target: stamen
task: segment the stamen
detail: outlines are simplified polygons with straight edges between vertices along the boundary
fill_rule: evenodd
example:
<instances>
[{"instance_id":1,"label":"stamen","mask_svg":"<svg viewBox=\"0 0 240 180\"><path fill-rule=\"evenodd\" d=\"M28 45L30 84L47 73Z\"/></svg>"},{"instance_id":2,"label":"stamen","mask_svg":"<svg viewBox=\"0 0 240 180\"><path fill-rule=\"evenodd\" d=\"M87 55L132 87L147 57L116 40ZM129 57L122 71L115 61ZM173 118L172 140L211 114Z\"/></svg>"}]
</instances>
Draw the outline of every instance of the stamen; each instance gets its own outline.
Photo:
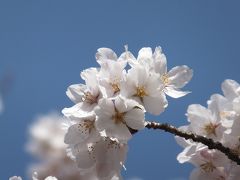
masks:
<instances>
[{"instance_id":1,"label":"stamen","mask_svg":"<svg viewBox=\"0 0 240 180\"><path fill-rule=\"evenodd\" d=\"M218 124L214 124L210 122L209 124L205 125L204 129L207 134L207 135L211 135L212 134L216 136L216 128L220 125Z\"/></svg>"},{"instance_id":2,"label":"stamen","mask_svg":"<svg viewBox=\"0 0 240 180\"><path fill-rule=\"evenodd\" d=\"M137 87L135 96L137 96L141 98L143 98L143 97L148 95L146 91L144 86L139 86L141 87Z\"/></svg>"},{"instance_id":3,"label":"stamen","mask_svg":"<svg viewBox=\"0 0 240 180\"><path fill-rule=\"evenodd\" d=\"M88 102L86 103L92 104L97 103L98 97L97 95L96 97L94 96L88 91L89 92L84 92L84 97L82 99L83 102Z\"/></svg>"},{"instance_id":4,"label":"stamen","mask_svg":"<svg viewBox=\"0 0 240 180\"><path fill-rule=\"evenodd\" d=\"M110 83L110 85L111 85L114 92L114 94L120 91L120 88L118 83Z\"/></svg>"},{"instance_id":5,"label":"stamen","mask_svg":"<svg viewBox=\"0 0 240 180\"><path fill-rule=\"evenodd\" d=\"M80 124L78 124L78 128L82 130L81 131L82 133L87 134L88 133L89 135L94 128L95 128L94 123L96 121L88 120L84 120L84 122ZM82 129L82 127L84 129L83 131Z\"/></svg>"},{"instance_id":6,"label":"stamen","mask_svg":"<svg viewBox=\"0 0 240 180\"><path fill-rule=\"evenodd\" d=\"M170 83L169 76L168 74L165 74L161 76L161 80L164 85L166 86Z\"/></svg>"},{"instance_id":7,"label":"stamen","mask_svg":"<svg viewBox=\"0 0 240 180\"><path fill-rule=\"evenodd\" d=\"M209 162L207 162L203 164L200 165L201 169L206 172L209 173L209 172L213 172L216 168L210 160Z\"/></svg>"}]
</instances>

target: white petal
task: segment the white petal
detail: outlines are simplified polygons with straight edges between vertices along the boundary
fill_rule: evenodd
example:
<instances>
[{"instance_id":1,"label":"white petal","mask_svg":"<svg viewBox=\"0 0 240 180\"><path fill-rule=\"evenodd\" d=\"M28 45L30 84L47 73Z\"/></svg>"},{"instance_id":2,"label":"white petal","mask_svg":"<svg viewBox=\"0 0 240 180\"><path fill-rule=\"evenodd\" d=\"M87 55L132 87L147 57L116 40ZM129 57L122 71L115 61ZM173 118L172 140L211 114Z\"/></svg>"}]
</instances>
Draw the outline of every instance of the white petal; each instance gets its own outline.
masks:
<instances>
[{"instance_id":1,"label":"white petal","mask_svg":"<svg viewBox=\"0 0 240 180\"><path fill-rule=\"evenodd\" d=\"M211 113L208 109L204 107L199 104L193 104L189 106L187 111L187 115L189 119L188 120L192 122L193 121L198 121L198 123L207 122L209 122L211 117Z\"/></svg>"},{"instance_id":2,"label":"white petal","mask_svg":"<svg viewBox=\"0 0 240 180\"><path fill-rule=\"evenodd\" d=\"M116 54L112 49L108 48L99 48L97 51L96 55L96 59L99 61L104 60L117 60L117 56Z\"/></svg>"},{"instance_id":3,"label":"white petal","mask_svg":"<svg viewBox=\"0 0 240 180\"><path fill-rule=\"evenodd\" d=\"M152 49L150 47L147 47L143 48L139 50L137 59L140 60L144 60L145 61L152 58Z\"/></svg>"},{"instance_id":4,"label":"white petal","mask_svg":"<svg viewBox=\"0 0 240 180\"><path fill-rule=\"evenodd\" d=\"M79 152L76 156L76 160L77 164L80 169L87 169L92 167L93 166L95 162L93 158L89 152L87 151L83 151Z\"/></svg>"},{"instance_id":5,"label":"white petal","mask_svg":"<svg viewBox=\"0 0 240 180\"><path fill-rule=\"evenodd\" d=\"M85 91L87 87L85 86L87 85L79 84L75 84L70 86L69 86L66 92L67 96L75 103L77 103L82 102L82 98L84 94L83 92Z\"/></svg>"},{"instance_id":6,"label":"white petal","mask_svg":"<svg viewBox=\"0 0 240 180\"><path fill-rule=\"evenodd\" d=\"M196 146L194 145L189 145L191 146L187 146L182 152L178 154L177 159L179 162L180 163L190 162L192 158L192 155L195 154L196 150Z\"/></svg>"},{"instance_id":7,"label":"white petal","mask_svg":"<svg viewBox=\"0 0 240 180\"><path fill-rule=\"evenodd\" d=\"M232 100L237 97L240 96L240 86L237 82L233 80L228 79L226 80L222 83L222 89L225 97L229 99L230 100Z\"/></svg>"},{"instance_id":8,"label":"white petal","mask_svg":"<svg viewBox=\"0 0 240 180\"><path fill-rule=\"evenodd\" d=\"M184 96L192 92L188 91L184 91L178 90L172 87L165 87L164 92L169 96L175 98L179 98Z\"/></svg>"},{"instance_id":9,"label":"white petal","mask_svg":"<svg viewBox=\"0 0 240 180\"><path fill-rule=\"evenodd\" d=\"M108 137L115 138L116 138L121 142L126 143L132 136L129 130L126 126L125 124L121 123L118 124L113 126L112 127L105 130Z\"/></svg>"},{"instance_id":10,"label":"white petal","mask_svg":"<svg viewBox=\"0 0 240 180\"><path fill-rule=\"evenodd\" d=\"M82 71L80 75L83 80L85 80L86 86L90 89L96 89L97 87L97 74L99 73L97 69L95 68L87 68L89 69L84 69L86 70Z\"/></svg>"},{"instance_id":11,"label":"white petal","mask_svg":"<svg viewBox=\"0 0 240 180\"><path fill-rule=\"evenodd\" d=\"M136 59L133 54L129 51L125 51L127 52L122 53L119 58L119 60L123 60L128 62L130 65L131 66L133 66L137 64L138 63Z\"/></svg>"},{"instance_id":12,"label":"white petal","mask_svg":"<svg viewBox=\"0 0 240 180\"><path fill-rule=\"evenodd\" d=\"M143 100L144 106L147 112L151 113L155 115L158 115L164 111L167 106L167 101L165 95L164 96L163 92L161 96L154 97L148 96L143 97Z\"/></svg>"},{"instance_id":13,"label":"white petal","mask_svg":"<svg viewBox=\"0 0 240 180\"><path fill-rule=\"evenodd\" d=\"M136 92L136 83L133 81L132 76L127 75L127 77L126 81L122 81L120 84L120 93L122 96L127 98L133 96Z\"/></svg>"},{"instance_id":14,"label":"white petal","mask_svg":"<svg viewBox=\"0 0 240 180\"><path fill-rule=\"evenodd\" d=\"M89 112L93 109L93 105L90 105L86 103L79 103L69 108L64 108L62 111L62 112L64 115L64 116L69 118L73 120L77 120L78 118L80 119L90 116L94 115L91 113L93 112Z\"/></svg>"},{"instance_id":15,"label":"white petal","mask_svg":"<svg viewBox=\"0 0 240 180\"><path fill-rule=\"evenodd\" d=\"M180 146L185 148L186 147L195 144L193 143L189 140L185 140L184 138L177 136L175 136L175 141L176 139L177 144L181 145ZM177 128L180 130L186 132L188 131L189 127L187 124L186 126L183 126Z\"/></svg>"},{"instance_id":16,"label":"white petal","mask_svg":"<svg viewBox=\"0 0 240 180\"><path fill-rule=\"evenodd\" d=\"M133 109L129 111L125 114L124 118L127 124L127 126L128 126L133 129L138 130L143 129L145 126L145 119L144 112L143 110L136 107L136 108Z\"/></svg>"},{"instance_id":17,"label":"white petal","mask_svg":"<svg viewBox=\"0 0 240 180\"><path fill-rule=\"evenodd\" d=\"M137 86L141 86L145 84L149 76L149 74L146 69L142 66L140 65L136 65L138 66L135 66L129 70L127 75L128 79L128 80L131 79L130 81L133 82L135 82L133 83Z\"/></svg>"},{"instance_id":18,"label":"white petal","mask_svg":"<svg viewBox=\"0 0 240 180\"><path fill-rule=\"evenodd\" d=\"M206 135L207 132L205 132L204 128L206 124L213 123L214 119L215 120L212 116L211 112L209 110L202 106L198 104L193 104L189 106L187 111L188 121L191 122L190 126L190 130L198 134L205 135Z\"/></svg>"},{"instance_id":19,"label":"white petal","mask_svg":"<svg viewBox=\"0 0 240 180\"><path fill-rule=\"evenodd\" d=\"M114 172L112 168L112 164L110 163L97 163L96 167L97 175L99 178L100 179L104 179L104 180L106 179L104 178L109 179L109 175L110 177L114 175Z\"/></svg>"},{"instance_id":20,"label":"white petal","mask_svg":"<svg viewBox=\"0 0 240 180\"><path fill-rule=\"evenodd\" d=\"M110 99L104 98L100 100L99 103L99 107L98 109L97 107L95 111L98 116L100 116L104 114L107 116L111 117L114 113L115 112L114 105L113 101Z\"/></svg>"},{"instance_id":21,"label":"white petal","mask_svg":"<svg viewBox=\"0 0 240 180\"><path fill-rule=\"evenodd\" d=\"M170 83L168 84L172 85L177 88L181 88L185 86L191 79L193 75L193 70L188 67L184 65L182 66L177 66L171 69L168 73Z\"/></svg>"},{"instance_id":22,"label":"white petal","mask_svg":"<svg viewBox=\"0 0 240 180\"><path fill-rule=\"evenodd\" d=\"M221 119L225 119L225 117L220 117L222 116L224 116L220 114L226 112L226 117L227 117L229 113L230 116L230 112L232 109L232 103L231 103L223 96L219 94L214 94L209 98L211 99L207 102L208 104L208 108L215 116L217 120L218 118L219 122Z\"/></svg>"},{"instance_id":23,"label":"white petal","mask_svg":"<svg viewBox=\"0 0 240 180\"><path fill-rule=\"evenodd\" d=\"M162 51L161 47L156 47L155 51L153 55L154 61L155 59L154 64L154 68L155 72L161 74L159 75L163 75L167 73L167 62L166 57L162 52Z\"/></svg>"},{"instance_id":24,"label":"white petal","mask_svg":"<svg viewBox=\"0 0 240 180\"><path fill-rule=\"evenodd\" d=\"M75 144L80 143L86 140L89 136L91 132L92 131L88 131L90 130L84 126L84 122L80 122L80 123L72 125L73 126L69 127L68 131L65 136L64 141L67 144Z\"/></svg>"},{"instance_id":25,"label":"white petal","mask_svg":"<svg viewBox=\"0 0 240 180\"><path fill-rule=\"evenodd\" d=\"M52 176L48 176L48 177L44 179L46 180L59 180L57 178Z\"/></svg>"},{"instance_id":26,"label":"white petal","mask_svg":"<svg viewBox=\"0 0 240 180\"><path fill-rule=\"evenodd\" d=\"M146 81L145 85L144 85L146 89L148 95L151 96L159 96L162 92L160 91L162 91L164 87L160 80L159 81L160 77L159 74L155 73L152 73L148 78Z\"/></svg>"},{"instance_id":27,"label":"white petal","mask_svg":"<svg viewBox=\"0 0 240 180\"><path fill-rule=\"evenodd\" d=\"M117 110L121 113L126 112L126 111L131 110L129 109L127 110L127 105L128 107L127 102L129 100L121 96L118 96L114 101L115 106ZM130 107L132 109L134 106Z\"/></svg>"}]
</instances>

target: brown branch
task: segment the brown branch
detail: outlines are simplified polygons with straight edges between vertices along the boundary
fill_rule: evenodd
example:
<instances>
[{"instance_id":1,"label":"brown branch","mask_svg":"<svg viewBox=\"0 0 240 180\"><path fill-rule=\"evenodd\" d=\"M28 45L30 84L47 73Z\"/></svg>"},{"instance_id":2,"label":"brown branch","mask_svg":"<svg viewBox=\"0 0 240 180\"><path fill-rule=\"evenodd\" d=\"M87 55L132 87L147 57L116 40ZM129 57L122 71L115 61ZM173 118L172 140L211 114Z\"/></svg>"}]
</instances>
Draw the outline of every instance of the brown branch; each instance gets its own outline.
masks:
<instances>
[{"instance_id":1,"label":"brown branch","mask_svg":"<svg viewBox=\"0 0 240 180\"><path fill-rule=\"evenodd\" d=\"M170 133L183 138L187 140L190 139L194 141L195 142L201 143L207 146L208 146L209 149L216 149L220 151L226 155L229 159L235 162L239 165L240 165L240 159L238 155L233 151L229 148L224 146L219 142L214 142L212 139L208 138L188 132L184 132L180 130L173 126L166 123L149 122L147 120L147 124L145 126L146 128L151 129L158 129L163 130Z\"/></svg>"}]
</instances>

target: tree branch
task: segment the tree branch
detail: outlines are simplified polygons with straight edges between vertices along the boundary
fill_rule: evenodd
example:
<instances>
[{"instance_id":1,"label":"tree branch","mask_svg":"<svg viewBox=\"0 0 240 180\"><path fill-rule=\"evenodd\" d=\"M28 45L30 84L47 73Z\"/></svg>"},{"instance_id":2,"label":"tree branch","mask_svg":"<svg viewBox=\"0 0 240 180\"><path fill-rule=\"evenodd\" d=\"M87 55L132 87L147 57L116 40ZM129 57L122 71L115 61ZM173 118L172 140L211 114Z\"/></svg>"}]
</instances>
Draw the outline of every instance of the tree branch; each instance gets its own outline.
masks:
<instances>
[{"instance_id":1,"label":"tree branch","mask_svg":"<svg viewBox=\"0 0 240 180\"><path fill-rule=\"evenodd\" d=\"M145 126L146 128L151 129L158 129L163 130L170 133L183 138L187 140L190 139L194 141L195 142L201 143L207 146L208 146L209 149L216 149L223 153L231 160L235 162L239 165L240 165L240 159L238 155L232 150L229 148L224 146L219 142L214 142L212 139L208 138L188 132L184 132L180 130L173 126L166 123L161 124L163 123L151 122L147 121L147 123Z\"/></svg>"}]
</instances>

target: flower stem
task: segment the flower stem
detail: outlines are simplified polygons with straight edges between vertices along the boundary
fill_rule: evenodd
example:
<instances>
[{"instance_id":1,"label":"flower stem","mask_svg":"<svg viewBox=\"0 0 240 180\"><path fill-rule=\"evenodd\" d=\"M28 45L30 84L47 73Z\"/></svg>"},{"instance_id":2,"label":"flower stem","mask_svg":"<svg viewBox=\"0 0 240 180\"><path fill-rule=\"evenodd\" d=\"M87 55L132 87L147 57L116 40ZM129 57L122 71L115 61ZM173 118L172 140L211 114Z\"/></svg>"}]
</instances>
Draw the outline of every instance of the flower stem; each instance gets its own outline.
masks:
<instances>
[{"instance_id":1,"label":"flower stem","mask_svg":"<svg viewBox=\"0 0 240 180\"><path fill-rule=\"evenodd\" d=\"M195 142L201 143L207 146L208 146L209 149L216 149L223 153L231 160L235 162L239 165L240 165L240 159L238 155L233 151L229 148L224 146L219 142L214 142L212 139L204 137L200 135L197 135L193 133L189 132L184 132L173 126L166 123L162 123L152 122L147 121L145 127L149 129L156 129L163 130L170 133L183 138L187 140L190 139Z\"/></svg>"}]
</instances>

